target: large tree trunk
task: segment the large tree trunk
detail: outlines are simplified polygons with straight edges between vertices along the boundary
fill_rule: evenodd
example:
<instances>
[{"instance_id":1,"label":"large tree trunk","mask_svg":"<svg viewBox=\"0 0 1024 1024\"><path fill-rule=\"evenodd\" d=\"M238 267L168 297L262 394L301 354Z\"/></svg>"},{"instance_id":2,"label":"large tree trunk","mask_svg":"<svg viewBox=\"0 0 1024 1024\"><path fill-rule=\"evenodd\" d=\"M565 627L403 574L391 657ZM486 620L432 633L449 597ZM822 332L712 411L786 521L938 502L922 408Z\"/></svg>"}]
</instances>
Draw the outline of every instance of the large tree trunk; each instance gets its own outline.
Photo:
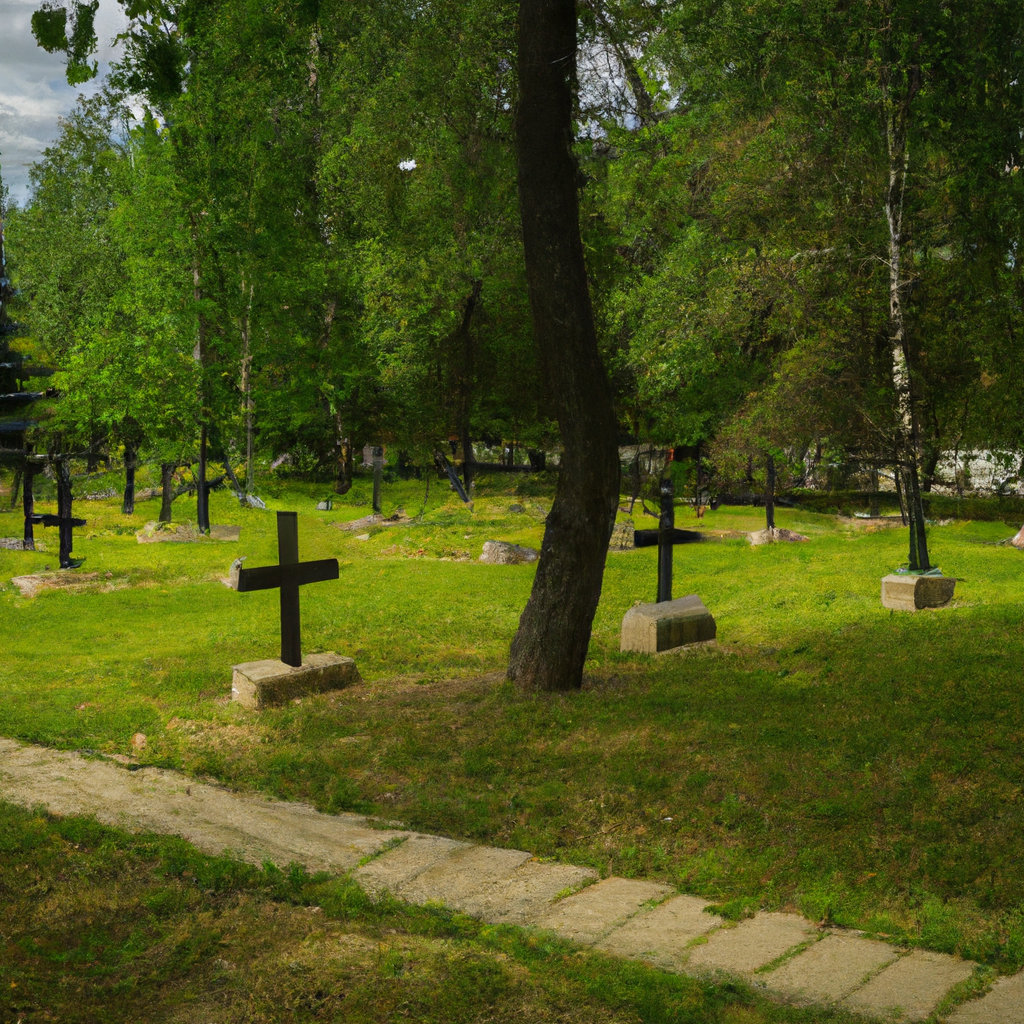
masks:
<instances>
[{"instance_id":1,"label":"large tree trunk","mask_svg":"<svg viewBox=\"0 0 1024 1024\"><path fill-rule=\"evenodd\" d=\"M34 496L33 489L35 468L30 461L25 463L22 485L23 486L24 544L25 548L29 550L35 550L33 522L31 517L34 513Z\"/></svg>"},{"instance_id":2,"label":"large tree trunk","mask_svg":"<svg viewBox=\"0 0 1024 1024\"><path fill-rule=\"evenodd\" d=\"M246 476L245 495L254 489L254 435L251 369L252 359L250 325L254 287L250 285L247 309L242 322L241 334L242 340L241 375L240 384L243 398L246 438ZM244 499L244 495L240 495L240 500ZM245 286L243 280L243 292Z\"/></svg>"},{"instance_id":3,"label":"large tree trunk","mask_svg":"<svg viewBox=\"0 0 1024 1024\"><path fill-rule=\"evenodd\" d=\"M775 530L775 504L776 470L774 457L770 453L767 457L765 498L766 526L767 530Z\"/></svg>"},{"instance_id":4,"label":"large tree trunk","mask_svg":"<svg viewBox=\"0 0 1024 1024\"><path fill-rule=\"evenodd\" d=\"M520 205L528 286L539 360L554 406L563 445L557 493L549 515L532 592L511 645L508 677L526 690L568 690L581 686L593 619L600 596L604 565L619 495L619 469L615 422L609 384L598 349L580 232L572 121L577 47L575 0L520 0L518 25L520 98L517 114L517 147Z\"/></svg>"},{"instance_id":5,"label":"large tree trunk","mask_svg":"<svg viewBox=\"0 0 1024 1024\"><path fill-rule=\"evenodd\" d=\"M482 280L474 280L472 291L466 301L459 330L459 337L462 343L461 362L459 385L459 408L458 412L460 439L463 451L463 480L466 493L470 492L473 455L471 437L471 427L472 395L475 365L474 351L472 342L471 321L482 290Z\"/></svg>"},{"instance_id":6,"label":"large tree trunk","mask_svg":"<svg viewBox=\"0 0 1024 1024\"><path fill-rule=\"evenodd\" d=\"M353 446L351 438L346 436L342 419L341 413L336 410L335 415L336 449L337 453L337 467L335 487L335 493L342 495L346 494L351 489L353 478Z\"/></svg>"}]
</instances>

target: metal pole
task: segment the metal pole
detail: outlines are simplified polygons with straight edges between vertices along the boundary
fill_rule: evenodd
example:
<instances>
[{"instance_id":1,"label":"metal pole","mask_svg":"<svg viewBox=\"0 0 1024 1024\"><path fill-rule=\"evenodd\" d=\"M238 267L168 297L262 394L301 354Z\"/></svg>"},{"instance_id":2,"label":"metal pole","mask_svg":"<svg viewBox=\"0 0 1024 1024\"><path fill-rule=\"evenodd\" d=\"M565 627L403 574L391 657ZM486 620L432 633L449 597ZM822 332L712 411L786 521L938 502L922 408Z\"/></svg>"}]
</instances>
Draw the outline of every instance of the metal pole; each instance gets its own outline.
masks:
<instances>
[{"instance_id":1,"label":"metal pole","mask_svg":"<svg viewBox=\"0 0 1024 1024\"><path fill-rule=\"evenodd\" d=\"M657 599L658 603L672 600L673 537L674 525L674 483L669 479L662 479L660 486L661 505L660 512L658 547L658 584Z\"/></svg>"}]
</instances>

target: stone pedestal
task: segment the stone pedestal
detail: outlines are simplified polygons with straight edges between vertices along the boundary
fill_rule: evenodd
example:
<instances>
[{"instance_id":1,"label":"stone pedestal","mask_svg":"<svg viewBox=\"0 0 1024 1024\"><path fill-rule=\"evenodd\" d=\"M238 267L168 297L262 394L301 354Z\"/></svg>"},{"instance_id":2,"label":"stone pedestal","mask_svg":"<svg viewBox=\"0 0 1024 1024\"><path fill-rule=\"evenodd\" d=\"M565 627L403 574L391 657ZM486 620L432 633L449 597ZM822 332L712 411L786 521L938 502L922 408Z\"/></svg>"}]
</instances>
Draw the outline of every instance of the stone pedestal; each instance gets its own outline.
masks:
<instances>
[{"instance_id":1,"label":"stone pedestal","mask_svg":"<svg viewBox=\"0 0 1024 1024\"><path fill-rule=\"evenodd\" d=\"M881 600L884 607L895 610L915 611L924 608L936 608L945 606L953 597L956 582L955 578L890 574L881 580Z\"/></svg>"},{"instance_id":2,"label":"stone pedestal","mask_svg":"<svg viewBox=\"0 0 1024 1024\"><path fill-rule=\"evenodd\" d=\"M696 594L671 601L638 605L628 610L622 620L620 650L625 651L635 651L653 654L689 644L710 640L716 637L716 621Z\"/></svg>"},{"instance_id":3,"label":"stone pedestal","mask_svg":"<svg viewBox=\"0 0 1024 1024\"><path fill-rule=\"evenodd\" d=\"M284 703L297 697L343 688L362 680L352 658L340 656L333 652L306 655L302 667L292 667L277 659L267 659L233 666L232 699L247 707L254 708Z\"/></svg>"}]
</instances>

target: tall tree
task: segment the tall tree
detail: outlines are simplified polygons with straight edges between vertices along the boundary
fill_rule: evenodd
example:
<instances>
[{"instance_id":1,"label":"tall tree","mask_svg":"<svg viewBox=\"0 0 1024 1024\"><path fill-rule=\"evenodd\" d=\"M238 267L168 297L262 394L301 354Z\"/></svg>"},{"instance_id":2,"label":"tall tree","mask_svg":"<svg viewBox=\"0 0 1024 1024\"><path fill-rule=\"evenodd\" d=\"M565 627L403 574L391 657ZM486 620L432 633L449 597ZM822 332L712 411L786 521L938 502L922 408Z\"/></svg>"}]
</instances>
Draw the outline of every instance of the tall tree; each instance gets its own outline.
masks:
<instances>
[{"instance_id":1,"label":"tall tree","mask_svg":"<svg viewBox=\"0 0 1024 1024\"><path fill-rule=\"evenodd\" d=\"M595 613L600 596L605 559L619 495L619 470L615 419L607 376L599 353L579 224L578 168L574 150L573 116L576 85L577 17L575 0L520 0L518 30L519 103L516 120L520 208L529 295L540 364L552 396L563 446L556 497L547 520L535 582L510 651L508 677L527 690L565 690L580 687Z\"/></svg>"}]
</instances>

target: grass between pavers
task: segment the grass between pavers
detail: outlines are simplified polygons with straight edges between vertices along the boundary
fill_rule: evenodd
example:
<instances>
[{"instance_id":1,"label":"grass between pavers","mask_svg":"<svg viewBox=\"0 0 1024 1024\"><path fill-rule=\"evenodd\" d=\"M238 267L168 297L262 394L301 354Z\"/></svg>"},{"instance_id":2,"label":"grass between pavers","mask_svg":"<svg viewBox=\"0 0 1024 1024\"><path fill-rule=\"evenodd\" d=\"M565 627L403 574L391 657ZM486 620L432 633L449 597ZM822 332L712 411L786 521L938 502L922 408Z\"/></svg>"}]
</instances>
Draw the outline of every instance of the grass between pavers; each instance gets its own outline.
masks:
<instances>
[{"instance_id":1,"label":"grass between pavers","mask_svg":"<svg viewBox=\"0 0 1024 1024\"><path fill-rule=\"evenodd\" d=\"M0 1019L23 1022L134 1022L337 1021L349 1024L406 1020L444 1024L478 1021L716 1024L807 1024L824 1020L850 1024L847 1014L774 1005L738 984L712 985L578 950L551 937L508 927L491 927L436 907L414 908L389 899L371 900L351 879L267 867L262 870L225 858L204 857L182 840L148 835L132 836L79 817L55 819L0 803Z\"/></svg>"},{"instance_id":2,"label":"grass between pavers","mask_svg":"<svg viewBox=\"0 0 1024 1024\"><path fill-rule=\"evenodd\" d=\"M0 670L0 734L66 747L128 754L135 731L149 737L142 759L314 804L324 810L366 810L426 831L519 848L611 872L667 880L739 917L754 907L796 907L806 914L1012 970L1024 965L1024 863L1018 853L1022 816L1024 715L1018 685L1024 636L1020 551L997 545L1013 532L999 522L960 523L932 529L931 550L947 573L962 577L953 608L913 615L889 613L879 606L879 578L904 560L905 534L797 510L779 510L779 524L809 535L810 543L752 549L741 537L676 549L676 594L698 592L719 621L718 648L650 659L617 653L619 622L634 601L654 599L655 550L610 553L583 693L554 697L523 697L502 681L501 670L534 570L452 560L477 556L487 538L538 545L551 495L532 481L516 495L505 481L482 480L472 511L435 483L422 523L369 528L367 541L331 525L369 513L369 479L328 512L313 510L326 487L282 485L269 508L299 508L301 558L340 557L341 581L303 588L304 650L333 649L356 657L367 684L258 714L227 704L231 664L277 654L277 598L272 594L235 594L216 581L239 553L253 566L277 560L274 517L215 495L214 521L242 524L242 542L140 545L123 529L156 517L157 502L142 503L135 519L120 516L116 502L79 502L75 513L90 520L75 551L110 592L46 593L27 601L8 585L0 598L5 657ZM763 526L757 509L719 509L698 525L726 533ZM50 553L0 552L0 580L53 563ZM386 513L400 503L414 516L423 501L421 482L389 486ZM0 534L16 535L17 516L0 514ZM176 518L194 517L194 500L178 499Z\"/></svg>"}]
</instances>

